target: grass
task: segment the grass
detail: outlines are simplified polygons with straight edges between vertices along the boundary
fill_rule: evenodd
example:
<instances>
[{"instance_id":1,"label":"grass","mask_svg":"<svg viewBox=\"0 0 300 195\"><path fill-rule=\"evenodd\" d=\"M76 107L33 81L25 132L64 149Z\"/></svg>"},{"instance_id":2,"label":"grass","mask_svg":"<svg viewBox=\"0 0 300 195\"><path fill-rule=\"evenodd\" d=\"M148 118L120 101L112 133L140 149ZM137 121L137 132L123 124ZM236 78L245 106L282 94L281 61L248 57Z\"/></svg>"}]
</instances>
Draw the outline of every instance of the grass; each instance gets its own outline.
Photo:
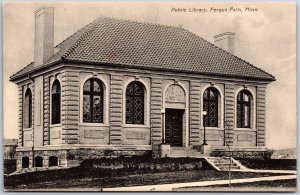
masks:
<instances>
[{"instance_id":1,"label":"grass","mask_svg":"<svg viewBox=\"0 0 300 195\"><path fill-rule=\"evenodd\" d=\"M79 189L87 189L101 190L101 188L114 187L120 187L146 185L165 184L174 183L208 181L228 179L228 172L221 172L214 170L204 161L200 159L186 158L177 158L173 159L169 158L157 159L141 157L136 157L134 158L96 159L83 161L79 167L63 169L40 171L8 176L4 176L4 188L8 190L20 190L24 189L28 190L41 189L49 190L54 189L62 190ZM232 179L275 176L276 175L286 175L284 174L237 172L232 172ZM245 161L249 165L261 167L265 167L274 166L271 163L264 161L259 162L255 161ZM283 161L276 166L282 167L288 165ZM293 166L293 162L289 164Z\"/></svg>"},{"instance_id":2,"label":"grass","mask_svg":"<svg viewBox=\"0 0 300 195\"><path fill-rule=\"evenodd\" d=\"M259 159L238 159L243 165L249 168L255 169L274 170L297 170L297 164L296 159L265 159L267 160Z\"/></svg>"},{"instance_id":3,"label":"grass","mask_svg":"<svg viewBox=\"0 0 300 195\"><path fill-rule=\"evenodd\" d=\"M4 181L4 187L6 190L35 189L61 189L61 190L73 188L96 188L117 187L161 184L185 182L206 181L228 179L228 172L220 172L213 170L199 170L183 171L161 172L156 173L154 172L143 173L125 172L121 172L111 171L111 175L101 175L101 171L96 169L92 170L87 170L76 167L70 169L46 171L27 173L19 175L9 176L5 176ZM282 174L260 173L232 172L232 179L242 178L263 177L278 175L284 175Z\"/></svg>"}]
</instances>

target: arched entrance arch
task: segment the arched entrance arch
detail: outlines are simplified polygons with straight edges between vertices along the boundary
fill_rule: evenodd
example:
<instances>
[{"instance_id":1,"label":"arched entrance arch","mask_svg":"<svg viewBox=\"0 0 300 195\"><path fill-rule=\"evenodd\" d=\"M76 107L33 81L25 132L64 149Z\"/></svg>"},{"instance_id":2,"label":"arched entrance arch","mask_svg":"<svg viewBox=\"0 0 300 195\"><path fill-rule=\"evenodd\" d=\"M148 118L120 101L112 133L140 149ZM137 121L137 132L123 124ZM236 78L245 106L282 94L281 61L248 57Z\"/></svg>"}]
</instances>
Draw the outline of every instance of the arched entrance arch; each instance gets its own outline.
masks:
<instances>
[{"instance_id":1,"label":"arched entrance arch","mask_svg":"<svg viewBox=\"0 0 300 195\"><path fill-rule=\"evenodd\" d=\"M172 84L167 87L164 97L165 119L165 131L164 137L165 143L170 144L172 148L173 147L182 147L187 145L186 140L186 124L185 126L186 118L186 103L187 105L186 97L186 93L183 87L178 84Z\"/></svg>"}]
</instances>

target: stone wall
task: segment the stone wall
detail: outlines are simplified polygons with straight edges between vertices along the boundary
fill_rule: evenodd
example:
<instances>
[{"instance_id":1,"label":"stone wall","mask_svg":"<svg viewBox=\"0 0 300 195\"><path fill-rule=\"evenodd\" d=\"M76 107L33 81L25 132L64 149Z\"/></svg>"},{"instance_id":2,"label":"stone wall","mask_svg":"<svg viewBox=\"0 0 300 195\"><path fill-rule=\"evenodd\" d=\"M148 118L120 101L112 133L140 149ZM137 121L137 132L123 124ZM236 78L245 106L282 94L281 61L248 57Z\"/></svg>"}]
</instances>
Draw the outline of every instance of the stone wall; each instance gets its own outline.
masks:
<instances>
[{"instance_id":1,"label":"stone wall","mask_svg":"<svg viewBox=\"0 0 300 195\"><path fill-rule=\"evenodd\" d=\"M43 167L49 167L49 157L52 156L58 157L58 166L56 167L67 167L67 157L66 159L67 154L66 150L39 150L32 152L34 151L28 150L24 150L26 151L18 151L17 154L17 170L21 170L22 168L22 158L24 157L28 157L29 159L29 167L27 168L32 168L34 167L33 158L40 157L42 157L43 161Z\"/></svg>"},{"instance_id":2,"label":"stone wall","mask_svg":"<svg viewBox=\"0 0 300 195\"><path fill-rule=\"evenodd\" d=\"M117 145L121 145L122 143L122 76L118 75L111 75L110 98L110 110L109 114L110 122L110 144Z\"/></svg>"},{"instance_id":3,"label":"stone wall","mask_svg":"<svg viewBox=\"0 0 300 195\"><path fill-rule=\"evenodd\" d=\"M189 100L190 108L190 144L191 146L196 145L200 145L200 117L201 119L200 112L201 109L200 104L201 100L200 99L201 96L200 91L200 83L194 80L191 80L190 83L190 97L189 95L190 101Z\"/></svg>"},{"instance_id":4,"label":"stone wall","mask_svg":"<svg viewBox=\"0 0 300 195\"><path fill-rule=\"evenodd\" d=\"M43 76L39 76L39 77L34 78L34 83L33 87L34 95L33 102L34 106L33 113L33 123L32 128L33 126L34 143L34 147L39 147L44 145L44 140L43 142L44 137L43 128L43 99L44 101L43 94L43 90L44 86L43 84L44 80Z\"/></svg>"},{"instance_id":5,"label":"stone wall","mask_svg":"<svg viewBox=\"0 0 300 195\"><path fill-rule=\"evenodd\" d=\"M96 159L104 157L109 157L114 158L124 156L148 156L151 154L151 150L141 150L135 149L135 150L128 148L121 148L118 150L109 148L107 149L88 148L68 149L63 149L55 150L47 148L44 148L44 150L35 150L34 152L31 150L24 150L16 152L17 168L18 170L22 170L22 157L29 157L29 168L33 168L34 166L33 162L33 158L42 157L43 161L43 166L41 167L48 168L49 166L49 159L52 155L58 158L58 167L69 167L78 166L83 160L88 159Z\"/></svg>"},{"instance_id":6,"label":"stone wall","mask_svg":"<svg viewBox=\"0 0 300 195\"><path fill-rule=\"evenodd\" d=\"M151 79L150 108L150 113L151 133L151 141L152 147L153 157L158 157L159 155L159 145L162 141L162 116L161 112L162 106L162 79L160 78L153 78Z\"/></svg>"},{"instance_id":7,"label":"stone wall","mask_svg":"<svg viewBox=\"0 0 300 195\"><path fill-rule=\"evenodd\" d=\"M43 122L44 128L43 127L44 134L44 145L50 145L50 78L45 76L44 77L44 91L43 89L44 97L44 101L43 114L43 118L44 124Z\"/></svg>"},{"instance_id":8,"label":"stone wall","mask_svg":"<svg viewBox=\"0 0 300 195\"><path fill-rule=\"evenodd\" d=\"M68 70L68 71L62 73L61 92L61 97L62 107L61 111L62 113L61 118L62 132L62 140L63 144L78 144L79 142L79 73L77 72L73 72Z\"/></svg>"},{"instance_id":9,"label":"stone wall","mask_svg":"<svg viewBox=\"0 0 300 195\"><path fill-rule=\"evenodd\" d=\"M18 127L18 147L22 147L23 145L23 140L24 142L23 137L23 88L20 84L18 87L18 108L19 112Z\"/></svg>"},{"instance_id":10,"label":"stone wall","mask_svg":"<svg viewBox=\"0 0 300 195\"><path fill-rule=\"evenodd\" d=\"M265 130L266 116L265 118L266 110L265 112L266 104L266 87L264 86L258 86L257 89L257 100L256 111L257 109L256 118L257 120L256 124L257 142L257 146L265 146Z\"/></svg>"},{"instance_id":11,"label":"stone wall","mask_svg":"<svg viewBox=\"0 0 300 195\"><path fill-rule=\"evenodd\" d=\"M225 96L224 119L225 140L225 145L227 146L231 146L233 145L234 129L234 90L234 86L231 84L225 84Z\"/></svg>"},{"instance_id":12,"label":"stone wall","mask_svg":"<svg viewBox=\"0 0 300 195\"><path fill-rule=\"evenodd\" d=\"M202 94L204 89L210 86L215 87L220 91L221 97L219 103L219 123L218 127L207 128L206 135L210 144L220 146L224 145L224 139L220 136L225 134L225 142L231 146L253 146L257 141L257 146L264 146L265 142L265 86L258 86L252 85L248 88L255 88L253 95L256 105L256 111L257 115L250 115L255 118L255 124L251 132L246 132L242 129L237 130L235 126L235 94L243 85L237 82L230 82L214 81L214 82L185 78L165 76L158 77L154 75L150 76L142 73L130 75L129 73L123 74L115 72L103 71L90 71L65 69L43 76L43 97L44 101L43 110L43 145L51 145L51 130L59 127L51 127L51 87L53 80L57 77L61 83L61 98L62 104L61 131L60 142L53 142L54 145L61 144L124 145L153 145L153 155L158 154L158 147L162 140L162 108L164 108L164 90L170 83L184 83L184 88L186 95L187 106L179 109L186 109L187 122L183 128L189 131L184 133L183 140L184 146L192 146L201 144L203 139L203 125L201 125L202 109ZM80 102L82 87L85 80L92 77L96 77L104 81L106 94L104 100L105 107L103 124L87 124L83 123L81 114L82 106ZM123 94L126 89L125 85L131 79L144 80L144 84L147 89L145 111L145 125L132 126L125 124L124 107L126 96ZM24 89L19 86L19 145L22 145L23 136L22 127L22 108ZM35 90L32 89L34 107L34 98ZM243 141L248 137L250 141Z\"/></svg>"}]
</instances>

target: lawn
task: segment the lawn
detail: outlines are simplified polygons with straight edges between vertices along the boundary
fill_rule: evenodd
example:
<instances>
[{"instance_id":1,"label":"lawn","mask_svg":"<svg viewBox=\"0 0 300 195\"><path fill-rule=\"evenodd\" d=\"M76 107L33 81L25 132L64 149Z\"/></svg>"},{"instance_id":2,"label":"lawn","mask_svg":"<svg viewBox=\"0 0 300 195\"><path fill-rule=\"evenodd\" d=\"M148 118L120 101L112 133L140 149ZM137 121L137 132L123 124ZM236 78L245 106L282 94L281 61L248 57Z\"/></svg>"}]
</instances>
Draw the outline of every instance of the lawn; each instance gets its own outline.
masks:
<instances>
[{"instance_id":1,"label":"lawn","mask_svg":"<svg viewBox=\"0 0 300 195\"><path fill-rule=\"evenodd\" d=\"M96 188L100 190L102 188L113 187L134 186L143 185L162 184L184 182L206 181L215 180L222 180L228 178L228 172L220 172L213 170L200 170L160 172L137 173L133 172L126 172L110 171L110 175L100 173L98 169L90 170L86 170L79 167L69 169L45 171L21 174L22 175L5 176L4 181L4 186L6 190L38 189L61 189L61 191L73 188L79 189ZM283 175L281 174L259 173L232 172L232 179L258 177L263 177L277 175Z\"/></svg>"},{"instance_id":2,"label":"lawn","mask_svg":"<svg viewBox=\"0 0 300 195\"><path fill-rule=\"evenodd\" d=\"M87 190L92 189L101 191L101 188L120 187L145 185L166 184L176 183L221 180L228 179L228 172L220 172L212 169L206 161L202 159L192 158L164 158L158 159L143 157L137 157L131 158L125 157L112 159L108 158L92 159L86 160L81 163L80 166L67 169L63 169L40 171L32 172L16 175L4 176L4 188L8 190L32 190L36 189L53 190L68 190L75 189ZM232 172L232 179L246 178L263 177L279 175L283 175L285 174L260 173Z\"/></svg>"},{"instance_id":3,"label":"lawn","mask_svg":"<svg viewBox=\"0 0 300 195\"><path fill-rule=\"evenodd\" d=\"M262 160L264 159L236 159L238 160L245 166L249 168L256 169L265 169L272 170L270 169L277 170L296 170L297 168L297 160L295 159L268 159Z\"/></svg>"}]
</instances>

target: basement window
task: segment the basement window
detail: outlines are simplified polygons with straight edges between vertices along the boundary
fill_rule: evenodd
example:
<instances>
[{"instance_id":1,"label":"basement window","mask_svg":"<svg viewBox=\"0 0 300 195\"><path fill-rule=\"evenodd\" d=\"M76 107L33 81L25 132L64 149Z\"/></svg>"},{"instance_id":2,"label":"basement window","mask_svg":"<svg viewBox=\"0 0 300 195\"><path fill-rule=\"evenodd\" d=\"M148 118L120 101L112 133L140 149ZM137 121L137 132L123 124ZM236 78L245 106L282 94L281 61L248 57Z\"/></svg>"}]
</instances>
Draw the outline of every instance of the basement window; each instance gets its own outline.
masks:
<instances>
[{"instance_id":1,"label":"basement window","mask_svg":"<svg viewBox=\"0 0 300 195\"><path fill-rule=\"evenodd\" d=\"M37 156L36 158L35 156L34 163L34 167L43 167L43 158L41 156Z\"/></svg>"},{"instance_id":2,"label":"basement window","mask_svg":"<svg viewBox=\"0 0 300 195\"><path fill-rule=\"evenodd\" d=\"M49 167L58 166L58 157L54 156L50 156L49 159Z\"/></svg>"},{"instance_id":3,"label":"basement window","mask_svg":"<svg viewBox=\"0 0 300 195\"><path fill-rule=\"evenodd\" d=\"M29 157L22 157L22 168L29 168Z\"/></svg>"}]
</instances>

